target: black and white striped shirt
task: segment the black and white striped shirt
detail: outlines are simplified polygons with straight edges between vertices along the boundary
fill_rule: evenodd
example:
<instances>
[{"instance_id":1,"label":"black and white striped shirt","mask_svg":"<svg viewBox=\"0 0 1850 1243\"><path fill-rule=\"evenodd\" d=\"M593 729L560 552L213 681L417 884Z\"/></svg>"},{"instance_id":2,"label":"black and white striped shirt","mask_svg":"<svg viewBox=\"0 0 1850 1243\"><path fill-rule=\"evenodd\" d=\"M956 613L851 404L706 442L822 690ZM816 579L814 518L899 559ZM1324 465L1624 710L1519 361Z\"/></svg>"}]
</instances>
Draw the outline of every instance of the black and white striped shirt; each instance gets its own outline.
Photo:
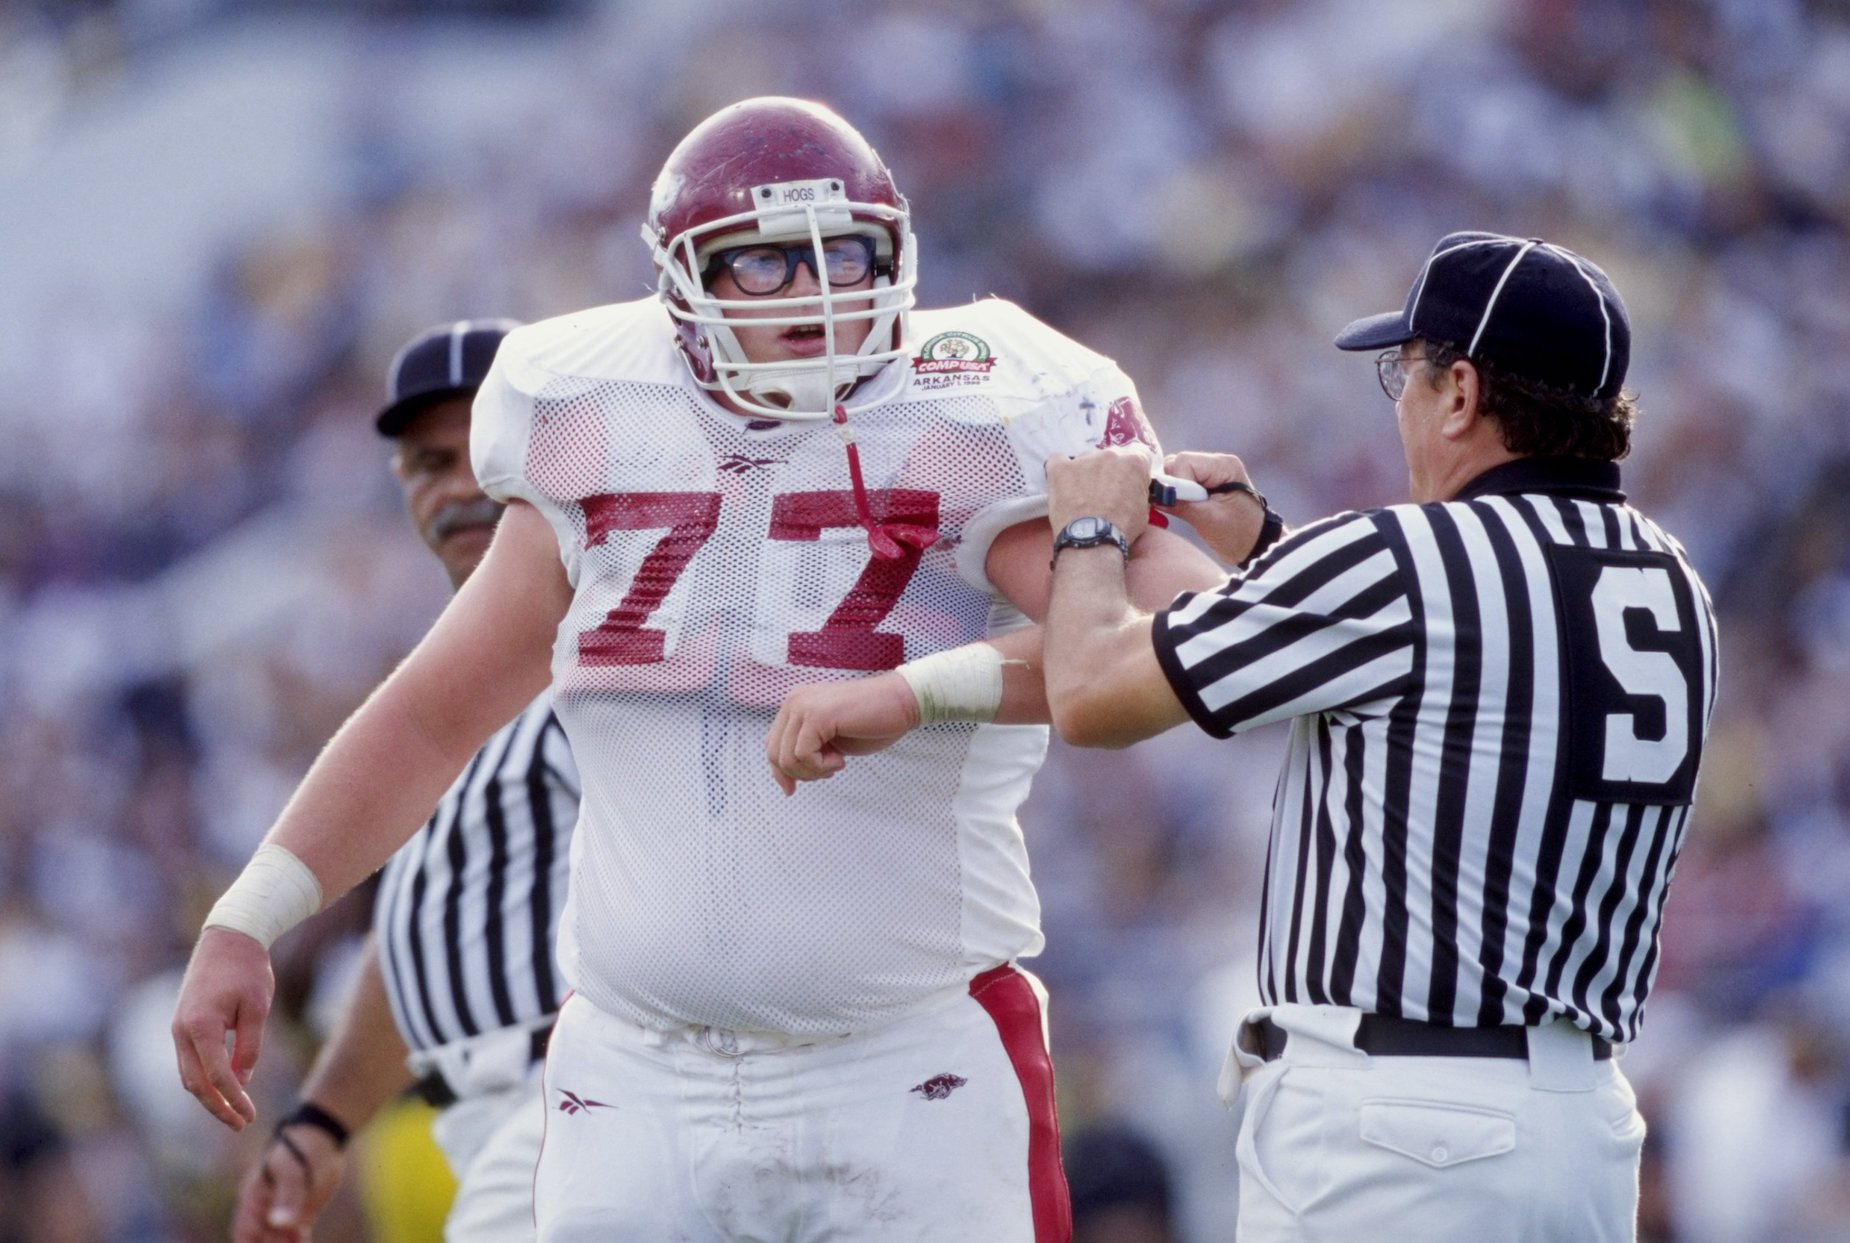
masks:
<instances>
[{"instance_id":1,"label":"black and white striped shirt","mask_svg":"<svg viewBox=\"0 0 1850 1243\"><path fill-rule=\"evenodd\" d=\"M1525 458L1485 472L1452 501L1340 515L1296 532L1219 590L1182 596L1155 620L1155 648L1173 688L1201 726L1218 737L1273 721L1295 719L1276 799L1263 899L1260 991L1266 1002L1333 1004L1454 1027L1535 1024L1560 1016L1611 1040L1631 1040L1656 970L1662 906L1688 818L1714 694L1718 653L1712 605L1678 543L1624 501L1615 464Z\"/></svg>"},{"instance_id":2,"label":"black and white striped shirt","mask_svg":"<svg viewBox=\"0 0 1850 1243\"><path fill-rule=\"evenodd\" d=\"M535 1027L558 1009L564 993L555 960L555 936L566 893L570 840L576 824L580 791L578 774L560 724L550 711L550 691L489 739L444 797L430 820L385 866L373 917L387 995L401 1032L413 1054L509 1027Z\"/></svg>"}]
</instances>

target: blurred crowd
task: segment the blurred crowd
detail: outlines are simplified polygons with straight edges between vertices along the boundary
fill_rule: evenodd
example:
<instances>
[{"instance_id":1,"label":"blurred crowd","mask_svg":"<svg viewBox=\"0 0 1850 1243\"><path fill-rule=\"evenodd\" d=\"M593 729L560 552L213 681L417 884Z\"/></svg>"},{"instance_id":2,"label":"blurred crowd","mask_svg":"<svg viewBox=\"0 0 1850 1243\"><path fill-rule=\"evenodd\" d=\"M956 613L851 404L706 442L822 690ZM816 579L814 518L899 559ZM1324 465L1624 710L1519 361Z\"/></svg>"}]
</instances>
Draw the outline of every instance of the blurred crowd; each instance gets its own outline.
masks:
<instances>
[{"instance_id":1,"label":"blurred crowd","mask_svg":"<svg viewBox=\"0 0 1850 1243\"><path fill-rule=\"evenodd\" d=\"M246 858L319 745L442 607L445 583L402 520L370 420L392 349L426 323L468 315L543 316L646 292L647 254L635 235L655 167L694 120L752 93L826 99L876 141L913 203L925 304L1008 296L1127 367L1167 447L1239 451L1276 507L1294 521L1405 498L1391 411L1367 365L1328 345L1348 318L1400 305L1408 275L1443 231L1477 227L1564 242L1605 265L1630 303L1641 423L1626 474L1631 495L1684 540L1717 597L1725 670L1698 810L1665 918L1660 978L1627 1067L1650 1123L1642 1228L1655 1243L1789 1243L1850 1237L1850 576L1850 4L1834 0L641 0L634 4L305 6L276 37L340 87L338 175L269 226L208 239L187 287L102 304L78 286L43 300L0 358L0 1191L0 1243L216 1240L253 1140L217 1128L177 1086L166 1029L176 978L205 909ZM1081 1243L1225 1240L1231 1216L1233 1127L1212 1092L1234 1016L1251 1000L1258 880L1280 738L1265 733L1228 745L1183 732L1122 754L1054 750L1024 819L1046 908L1048 985ZM0 164L27 168L75 124L132 108L150 66L272 21L249 5L0 3ZM257 1087L270 1117L286 1101L364 917L364 893L279 946L280 1003ZM463 158L431 159L405 84L420 73L476 71L472 53L516 38L551 68Z\"/></svg>"}]
</instances>

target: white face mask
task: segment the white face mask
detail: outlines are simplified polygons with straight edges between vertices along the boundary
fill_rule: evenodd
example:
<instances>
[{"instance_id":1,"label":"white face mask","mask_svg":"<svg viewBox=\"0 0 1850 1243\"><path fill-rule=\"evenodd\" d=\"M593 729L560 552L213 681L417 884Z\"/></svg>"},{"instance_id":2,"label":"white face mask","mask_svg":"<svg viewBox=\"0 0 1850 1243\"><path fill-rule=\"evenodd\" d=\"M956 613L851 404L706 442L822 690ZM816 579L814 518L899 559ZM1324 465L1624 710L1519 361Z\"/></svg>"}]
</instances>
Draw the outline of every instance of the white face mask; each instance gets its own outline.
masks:
<instances>
[{"instance_id":1,"label":"white face mask","mask_svg":"<svg viewBox=\"0 0 1850 1243\"><path fill-rule=\"evenodd\" d=\"M659 272L659 292L670 313L683 324L683 345L693 329L689 360L702 387L723 394L740 409L761 417L795 421L830 418L837 404L847 402L858 384L905 355L906 318L914 301L916 248L905 209L845 200L839 183L825 180L753 187L753 199L772 206L717 220L662 243L645 229ZM705 261L717 250L756 243L808 243L819 254L827 237L857 233L876 239L876 274L872 288L842 292L830 289L825 272L817 273L818 293L798 297L770 296L723 300L711 296L702 277ZM734 329L786 328L796 324L820 329L825 347L815 356L754 362L745 354ZM857 350L844 354L836 344L841 325L866 322L869 330ZM865 399L845 406L852 414L875 403ZM730 311L752 311L752 318L726 318Z\"/></svg>"}]
</instances>

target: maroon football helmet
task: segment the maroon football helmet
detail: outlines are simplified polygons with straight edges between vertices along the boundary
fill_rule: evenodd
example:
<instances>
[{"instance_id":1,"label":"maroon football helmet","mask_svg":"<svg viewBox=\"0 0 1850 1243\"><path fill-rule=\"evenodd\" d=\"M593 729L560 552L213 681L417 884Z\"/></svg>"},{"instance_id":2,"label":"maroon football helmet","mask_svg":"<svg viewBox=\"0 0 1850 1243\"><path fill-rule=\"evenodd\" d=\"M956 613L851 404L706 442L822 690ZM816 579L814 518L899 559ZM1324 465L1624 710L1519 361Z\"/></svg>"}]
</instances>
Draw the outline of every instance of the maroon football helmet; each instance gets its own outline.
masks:
<instances>
[{"instance_id":1,"label":"maroon football helmet","mask_svg":"<svg viewBox=\"0 0 1850 1243\"><path fill-rule=\"evenodd\" d=\"M858 132L823 105L791 98L762 97L731 105L703 121L673 150L654 185L644 233L657 265L659 294L676 322L680 348L701 387L724 393L742 408L763 416L794 420L828 417L859 381L905 355L906 315L913 302L915 246L907 207L882 159ZM749 245L809 243L820 255L825 238L864 235L874 242L874 280L869 290L833 291L824 272L818 270L819 293L795 298L781 295L724 301L710 295L704 269L716 251ZM827 348L817 357L754 363L746 357L726 318L727 310L776 311L753 325L812 325L823 333ZM857 353L843 355L836 350L836 324L868 320L871 330Z\"/></svg>"}]
</instances>

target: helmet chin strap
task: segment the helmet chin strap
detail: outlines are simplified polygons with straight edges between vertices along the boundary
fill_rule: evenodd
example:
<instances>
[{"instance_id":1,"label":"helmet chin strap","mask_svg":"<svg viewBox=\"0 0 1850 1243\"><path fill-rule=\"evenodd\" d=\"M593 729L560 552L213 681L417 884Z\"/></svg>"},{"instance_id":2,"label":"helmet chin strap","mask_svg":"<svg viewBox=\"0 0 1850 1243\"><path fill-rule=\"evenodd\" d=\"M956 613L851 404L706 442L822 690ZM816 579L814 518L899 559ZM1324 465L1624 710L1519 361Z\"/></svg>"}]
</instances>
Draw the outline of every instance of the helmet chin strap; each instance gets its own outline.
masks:
<instances>
[{"instance_id":1,"label":"helmet chin strap","mask_svg":"<svg viewBox=\"0 0 1850 1243\"><path fill-rule=\"evenodd\" d=\"M745 386L745 390L754 398L772 407L782 405L793 411L826 411L840 395L830 389L844 387L841 383L830 386L831 370L826 365L801 372L790 371L771 377L766 377ZM851 380L855 377L852 372L847 378Z\"/></svg>"}]
</instances>

